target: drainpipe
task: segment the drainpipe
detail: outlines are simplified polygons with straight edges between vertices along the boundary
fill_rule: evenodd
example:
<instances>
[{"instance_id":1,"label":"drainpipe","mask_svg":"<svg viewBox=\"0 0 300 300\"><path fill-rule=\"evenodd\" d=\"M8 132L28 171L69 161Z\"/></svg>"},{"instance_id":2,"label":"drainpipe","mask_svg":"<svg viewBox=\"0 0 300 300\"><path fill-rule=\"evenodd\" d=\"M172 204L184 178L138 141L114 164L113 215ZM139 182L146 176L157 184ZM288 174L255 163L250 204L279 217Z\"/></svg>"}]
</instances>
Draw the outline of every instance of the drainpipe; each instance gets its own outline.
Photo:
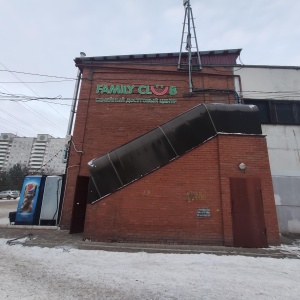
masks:
<instances>
[{"instance_id":1,"label":"drainpipe","mask_svg":"<svg viewBox=\"0 0 300 300\"><path fill-rule=\"evenodd\" d=\"M78 166L80 165L69 166L68 168L68 160L69 152L71 148L71 135L73 124L74 118L76 111L76 107L81 77L82 74L79 68L78 68L76 81L73 95L73 99L70 114L68 126L67 130L67 134L65 140L65 146L64 150L63 159L62 158L63 163L66 163L65 176L65 184L63 187L62 191L63 195L62 204L61 208L59 222L56 224L60 225L62 218L62 213L64 210L64 205L66 189L68 177L68 169L72 167ZM87 55L83 52L79 52L81 57L85 57Z\"/></svg>"},{"instance_id":2,"label":"drainpipe","mask_svg":"<svg viewBox=\"0 0 300 300\"><path fill-rule=\"evenodd\" d=\"M70 147L71 136L74 118L76 111L76 106L77 102L78 94L80 83L82 73L81 72L79 68L78 68L76 81L73 95L73 99L71 108L68 126L67 131L65 143L66 141L66 143L63 156L63 162L66 163L68 158L68 155ZM80 56L83 57L87 56L86 55L84 52L80 52Z\"/></svg>"},{"instance_id":3,"label":"drainpipe","mask_svg":"<svg viewBox=\"0 0 300 300\"><path fill-rule=\"evenodd\" d=\"M75 112L77 100L79 88L80 83L81 75L82 74L79 68L78 67L77 77L74 90L73 99L73 100L70 113L69 122L67 131L67 135L71 135L73 124L73 123ZM83 57L87 56L86 55L84 52L80 52L80 56Z\"/></svg>"}]
</instances>

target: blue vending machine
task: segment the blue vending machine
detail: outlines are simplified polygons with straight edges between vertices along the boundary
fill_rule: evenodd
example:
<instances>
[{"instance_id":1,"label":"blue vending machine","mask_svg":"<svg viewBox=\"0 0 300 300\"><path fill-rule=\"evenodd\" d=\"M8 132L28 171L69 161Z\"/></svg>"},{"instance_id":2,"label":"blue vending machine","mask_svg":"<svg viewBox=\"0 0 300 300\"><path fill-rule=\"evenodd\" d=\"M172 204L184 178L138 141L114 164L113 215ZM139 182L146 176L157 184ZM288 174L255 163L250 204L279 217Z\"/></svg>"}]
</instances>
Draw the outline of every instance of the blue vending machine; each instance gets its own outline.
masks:
<instances>
[{"instance_id":1,"label":"blue vending machine","mask_svg":"<svg viewBox=\"0 0 300 300\"><path fill-rule=\"evenodd\" d=\"M40 175L38 176L25 176L24 180L17 209L15 223L17 225L39 225L39 220L42 203L42 201L46 176Z\"/></svg>"}]
</instances>

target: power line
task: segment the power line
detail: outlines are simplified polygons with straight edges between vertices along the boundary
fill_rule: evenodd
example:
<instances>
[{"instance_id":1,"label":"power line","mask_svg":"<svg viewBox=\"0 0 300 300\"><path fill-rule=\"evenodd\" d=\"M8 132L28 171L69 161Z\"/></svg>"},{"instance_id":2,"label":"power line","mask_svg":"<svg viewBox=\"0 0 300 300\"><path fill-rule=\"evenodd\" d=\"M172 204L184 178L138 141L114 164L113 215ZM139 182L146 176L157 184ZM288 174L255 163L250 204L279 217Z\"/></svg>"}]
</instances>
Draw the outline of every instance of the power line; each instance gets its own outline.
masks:
<instances>
[{"instance_id":1,"label":"power line","mask_svg":"<svg viewBox=\"0 0 300 300\"><path fill-rule=\"evenodd\" d=\"M0 128L4 128L1 130L4 130L9 132L12 130L6 127L1 124L0 127ZM0 119L2 119L1 116ZM4 119L3 118L3 120L4 120Z\"/></svg>"},{"instance_id":2,"label":"power line","mask_svg":"<svg viewBox=\"0 0 300 300\"><path fill-rule=\"evenodd\" d=\"M12 73L12 75L18 79L20 83L21 82L22 83L35 94L38 96L39 96L35 91L30 88L32 87L30 87L17 76L16 74ZM0 63L4 68L8 70L8 69L4 64L0 62Z\"/></svg>"},{"instance_id":3,"label":"power line","mask_svg":"<svg viewBox=\"0 0 300 300\"><path fill-rule=\"evenodd\" d=\"M2 89L8 92L8 90L1 86L0 86Z\"/></svg>"},{"instance_id":4,"label":"power line","mask_svg":"<svg viewBox=\"0 0 300 300\"><path fill-rule=\"evenodd\" d=\"M34 90L20 79L16 74L12 73L12 75L15 77L21 82L29 89L35 94L39 97L40 97ZM55 111L63 118L67 120L63 115L49 104L47 102L47 105L53 109ZM4 64L0 62L0 63L4 68L8 70L8 69ZM55 127L59 128L54 124L54 123L53 123ZM46 119L48 118L43 117ZM60 129L61 131L61 128Z\"/></svg>"},{"instance_id":5,"label":"power line","mask_svg":"<svg viewBox=\"0 0 300 300\"><path fill-rule=\"evenodd\" d=\"M40 114L35 112L32 108L24 103L19 103L23 101L13 101L10 97L9 101L11 101L15 103L21 107L23 111L25 110L43 120L49 121L49 120ZM29 97L27 96L15 94L10 94L8 90L6 88L7 93L0 92L0 100L4 99L3 96L4 94L7 98L7 96L14 96L18 98L23 97ZM26 130L26 129L15 124L10 125L11 128L15 128L17 130L24 131L31 134L30 131ZM36 129L31 126L30 127L31 132L36 132ZM8 131L10 132L11 130L10 128ZM7 130L8 129L6 127L5 130ZM51 125L52 126L51 122L49 122ZM50 134L52 133L50 132L49 132ZM53 136L55 135L53 134L52 134ZM62 131L61 129L60 132ZM57 98L59 98L58 96ZM6 122L7 124L7 121Z\"/></svg>"},{"instance_id":6,"label":"power line","mask_svg":"<svg viewBox=\"0 0 300 300\"><path fill-rule=\"evenodd\" d=\"M45 77L54 78L58 78L63 79L74 80L75 82L76 78L65 77L61 76L49 75L34 73L24 72L19 71L15 71L7 69L6 70L0 69L0 72L7 72L21 74L36 76Z\"/></svg>"},{"instance_id":7,"label":"power line","mask_svg":"<svg viewBox=\"0 0 300 300\"><path fill-rule=\"evenodd\" d=\"M35 112L35 111L31 109L31 110L26 107L27 106L28 106L27 104L23 103L21 105L21 103L17 101L13 101L15 104L16 102L16 104L21 106L24 111L24 109L26 110L30 113L38 117L42 117L41 116L40 114ZM15 125L11 125L14 127L18 127L22 130L25 128L21 127L21 129L19 126L14 124ZM32 131L36 131L36 129L31 126L30 127ZM13 116L11 117L15 118L17 117Z\"/></svg>"},{"instance_id":8,"label":"power line","mask_svg":"<svg viewBox=\"0 0 300 300\"><path fill-rule=\"evenodd\" d=\"M11 101L21 106L21 107L29 112L34 115L38 117L47 121L52 125L53 125L60 130L62 130L56 126L55 125L54 123L49 120L44 116L43 116L36 111L25 103L19 103L24 101L15 101L9 100ZM14 95L17 97L23 96L24 98L24 96L25 95ZM1 92L0 91L0 96L1 98L1 94L6 94ZM6 101L9 99L5 99ZM28 97L29 96L25 96L26 97Z\"/></svg>"},{"instance_id":9,"label":"power line","mask_svg":"<svg viewBox=\"0 0 300 300\"><path fill-rule=\"evenodd\" d=\"M20 126L13 124L10 122L12 124L11 126L15 128L19 128L22 130L26 132L29 132L31 135L30 131L27 130L22 127L20 128L21 127ZM29 110L18 102L14 102L23 108L29 111L30 113L30 110ZM7 89L3 88L5 90L9 93L9 91ZM2 93L3 94L4 93L0 92L0 98ZM11 131L11 130L6 128L6 130ZM4 121L7 123L7 120ZM36 130L36 129L33 128L33 130ZM33 132L35 131L31 131Z\"/></svg>"},{"instance_id":10,"label":"power line","mask_svg":"<svg viewBox=\"0 0 300 300\"><path fill-rule=\"evenodd\" d=\"M51 101L44 100L40 99L41 100L33 99L28 99L24 100L20 99L16 100L8 99L0 99L0 100L4 101L8 101L16 103L23 103L35 101L40 101L42 103L47 103L55 105L67 106L71 106L71 104L63 103L59 103ZM85 100L89 100L87 99L82 99ZM64 99L67 100L69 99Z\"/></svg>"},{"instance_id":11,"label":"power line","mask_svg":"<svg viewBox=\"0 0 300 300\"><path fill-rule=\"evenodd\" d=\"M19 101L12 101L14 102L21 107L26 110L30 113L42 119L48 120L50 124L53 122L51 122L46 118L38 113L34 112L34 110L29 106L24 103L19 103ZM12 94L8 94L0 92L0 96L1 98L1 94L8 95L14 95ZM20 97L25 95L19 95L15 94L16 97ZM14 125L12 126L18 127L20 126ZM6 88L5 90L9 93L9 92ZM28 130L24 130L27 131L28 133ZM23 130L23 128L20 129ZM29 96L24 96L27 97ZM27 108L28 107L30 108Z\"/></svg>"},{"instance_id":12,"label":"power line","mask_svg":"<svg viewBox=\"0 0 300 300\"><path fill-rule=\"evenodd\" d=\"M52 83L69 82L74 81L70 79L66 79L64 80L57 80L41 81L30 81L26 82L22 81L22 82L9 81L3 82L5 81L0 82L0 83L11 84L21 84L19 83L26 84L28 83L33 84L37 84Z\"/></svg>"},{"instance_id":13,"label":"power line","mask_svg":"<svg viewBox=\"0 0 300 300\"><path fill-rule=\"evenodd\" d=\"M14 128L18 130L21 130L26 132L30 134L34 134L32 133L36 131L32 131L25 129L25 128L18 125L14 124L10 121L6 121L8 120L2 118L1 116L0 119L4 121L5 123L5 124L9 125ZM11 132L11 129L7 129L7 128L4 130L9 130L7 131Z\"/></svg>"},{"instance_id":14,"label":"power line","mask_svg":"<svg viewBox=\"0 0 300 300\"><path fill-rule=\"evenodd\" d=\"M57 99L61 99L61 96L60 95L55 97L39 97L41 96L37 97L29 96L21 94L16 94L6 93L0 92L0 97L3 97L2 95L4 95L4 97L13 97L19 98L30 99L38 100L45 99L52 99L56 100Z\"/></svg>"},{"instance_id":15,"label":"power line","mask_svg":"<svg viewBox=\"0 0 300 300\"><path fill-rule=\"evenodd\" d=\"M8 112L3 109L0 108L0 111L5 112L3 113L9 116L14 118L14 120L16 120L20 122L26 126L33 128L35 130L39 130L33 127L32 126L31 124L15 116Z\"/></svg>"},{"instance_id":16,"label":"power line","mask_svg":"<svg viewBox=\"0 0 300 300\"><path fill-rule=\"evenodd\" d=\"M0 100L2 100L14 102L24 102L35 101L39 101L43 103L48 103L62 105L70 106L70 104L60 103L53 102L54 99L55 100L60 100L62 99L60 95L56 97L50 97L52 98L46 97L33 97L20 94L9 94L1 92L0 93ZM71 100L71 98L66 98L63 100ZM52 101L46 101L48 100L52 100Z\"/></svg>"}]
</instances>

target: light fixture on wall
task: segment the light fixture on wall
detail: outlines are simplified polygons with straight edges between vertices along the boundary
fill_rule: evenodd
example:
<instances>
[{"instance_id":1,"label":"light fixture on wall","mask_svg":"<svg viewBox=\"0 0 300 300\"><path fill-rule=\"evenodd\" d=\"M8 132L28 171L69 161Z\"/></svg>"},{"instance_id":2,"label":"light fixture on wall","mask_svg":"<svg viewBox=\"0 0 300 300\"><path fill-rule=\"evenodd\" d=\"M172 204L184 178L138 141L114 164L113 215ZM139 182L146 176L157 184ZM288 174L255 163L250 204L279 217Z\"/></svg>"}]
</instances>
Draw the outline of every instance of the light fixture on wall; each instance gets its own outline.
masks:
<instances>
[{"instance_id":1,"label":"light fixture on wall","mask_svg":"<svg viewBox=\"0 0 300 300\"><path fill-rule=\"evenodd\" d=\"M239 167L240 170L245 172L247 167L245 163L240 163L238 167Z\"/></svg>"}]
</instances>

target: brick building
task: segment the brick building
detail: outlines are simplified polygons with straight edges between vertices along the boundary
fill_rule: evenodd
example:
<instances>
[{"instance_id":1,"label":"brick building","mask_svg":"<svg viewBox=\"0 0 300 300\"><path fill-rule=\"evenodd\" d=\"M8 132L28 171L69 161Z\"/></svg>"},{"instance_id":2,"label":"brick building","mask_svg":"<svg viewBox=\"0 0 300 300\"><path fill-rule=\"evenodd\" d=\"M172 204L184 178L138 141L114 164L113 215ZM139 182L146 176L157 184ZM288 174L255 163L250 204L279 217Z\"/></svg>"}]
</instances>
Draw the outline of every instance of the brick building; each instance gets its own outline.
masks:
<instances>
[{"instance_id":1,"label":"brick building","mask_svg":"<svg viewBox=\"0 0 300 300\"><path fill-rule=\"evenodd\" d=\"M245 246L249 247L279 244L279 238L271 175L265 136L256 132L252 134L241 132L219 132L197 147L144 176L127 184L122 188L93 201L87 201L93 191L88 164L93 159L102 156L201 104L221 103L226 104L241 103L239 92L241 88L239 78L233 74L233 67L241 50L201 52L202 70L193 70L193 81L194 91L189 93L188 73L186 69L177 69L178 53L76 58L76 64L82 72L82 79L76 119L69 157L67 172L67 181L60 225L71 232L83 232L86 238L101 241L124 241L205 244ZM256 208L252 211L251 202L256 202ZM246 202L241 204L238 198L243 198ZM255 236L261 236L263 240L257 241ZM183 55L182 60L186 61L187 57Z\"/></svg>"}]
</instances>

